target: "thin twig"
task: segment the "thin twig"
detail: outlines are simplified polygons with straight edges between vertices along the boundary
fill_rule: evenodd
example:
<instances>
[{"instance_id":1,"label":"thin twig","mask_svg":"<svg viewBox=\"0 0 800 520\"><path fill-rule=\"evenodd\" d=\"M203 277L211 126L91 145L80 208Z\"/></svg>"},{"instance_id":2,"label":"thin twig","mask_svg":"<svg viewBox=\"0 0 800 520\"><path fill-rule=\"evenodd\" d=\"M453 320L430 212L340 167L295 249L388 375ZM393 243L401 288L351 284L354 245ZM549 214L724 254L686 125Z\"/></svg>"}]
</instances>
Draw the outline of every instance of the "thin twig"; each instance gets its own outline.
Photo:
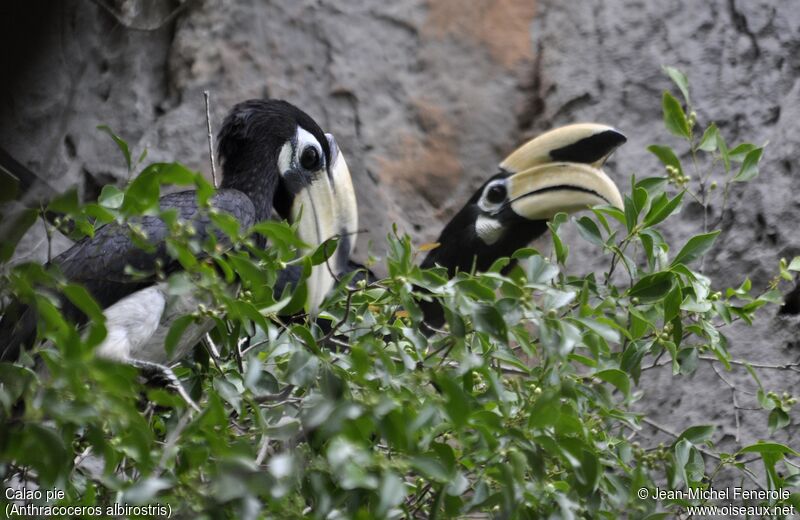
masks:
<instances>
[{"instance_id":1,"label":"thin twig","mask_svg":"<svg viewBox=\"0 0 800 520\"><path fill-rule=\"evenodd\" d=\"M267 454L268 454L269 448L270 436L264 435L262 439L258 454L255 460L255 463L258 467L262 464Z\"/></svg>"},{"instance_id":2,"label":"thin twig","mask_svg":"<svg viewBox=\"0 0 800 520\"><path fill-rule=\"evenodd\" d=\"M738 443L740 439L740 421L739 410L736 393L738 388L732 383L726 379L723 375L718 369L717 364L711 364L711 367L718 377L720 379L731 389L732 393L732 399L734 407L734 410L736 429L735 439Z\"/></svg>"},{"instance_id":3,"label":"thin twig","mask_svg":"<svg viewBox=\"0 0 800 520\"><path fill-rule=\"evenodd\" d=\"M641 421L660 431L676 439L680 438L680 435L666 427L646 417L642 417ZM762 490L767 490L756 478L748 468L741 468L744 474L755 484ZM694 446L702 453L716 460L720 461L722 460L720 456L700 446Z\"/></svg>"},{"instance_id":4,"label":"thin twig","mask_svg":"<svg viewBox=\"0 0 800 520\"><path fill-rule=\"evenodd\" d=\"M437 355L441 352L447 349L451 349L455 343L451 335L445 338L442 346L430 352L425 356L424 361L427 361Z\"/></svg>"},{"instance_id":5,"label":"thin twig","mask_svg":"<svg viewBox=\"0 0 800 520\"><path fill-rule=\"evenodd\" d=\"M203 93L204 95L206 115L208 144L211 167L212 179L214 187L218 188L219 186L216 173L216 167L213 149L213 136L210 115L209 91L205 90Z\"/></svg>"},{"instance_id":6,"label":"thin twig","mask_svg":"<svg viewBox=\"0 0 800 520\"><path fill-rule=\"evenodd\" d=\"M741 428L740 419L739 413L740 409L737 398L736 390L734 387L732 390L732 396L734 407L735 413L735 417L736 431L735 440L737 443L740 442L740 432Z\"/></svg>"},{"instance_id":7,"label":"thin twig","mask_svg":"<svg viewBox=\"0 0 800 520\"><path fill-rule=\"evenodd\" d=\"M787 370L800 373L800 361L796 362L788 363L781 365L756 363L735 359L731 359L726 361L732 365L749 366L753 368L757 368L777 370ZM707 356L699 356L699 359L711 362L722 362L715 357Z\"/></svg>"},{"instance_id":8,"label":"thin twig","mask_svg":"<svg viewBox=\"0 0 800 520\"><path fill-rule=\"evenodd\" d=\"M341 349L346 352L351 350L351 348L349 344L336 338L331 337L328 341Z\"/></svg>"},{"instance_id":9,"label":"thin twig","mask_svg":"<svg viewBox=\"0 0 800 520\"><path fill-rule=\"evenodd\" d=\"M243 358L241 346L244 345L246 351L250 343L252 336L248 334L241 340L235 342L234 355L240 373L244 373Z\"/></svg>"},{"instance_id":10,"label":"thin twig","mask_svg":"<svg viewBox=\"0 0 800 520\"><path fill-rule=\"evenodd\" d=\"M218 365L219 352L211 337L209 333L206 333L204 337L203 343L207 350L208 350L209 356L220 374L224 373L223 372L219 364Z\"/></svg>"},{"instance_id":11,"label":"thin twig","mask_svg":"<svg viewBox=\"0 0 800 520\"><path fill-rule=\"evenodd\" d=\"M40 209L40 216L42 221L46 239L47 243L47 263L50 263L52 259L52 230L49 226L45 214L46 212L43 206Z\"/></svg>"},{"instance_id":12,"label":"thin twig","mask_svg":"<svg viewBox=\"0 0 800 520\"><path fill-rule=\"evenodd\" d=\"M333 337L337 332L346 322L350 312L351 308L352 296L359 289L351 289L347 288L347 296L346 300L345 309L343 316L329 331L329 332L317 342L321 344L324 343Z\"/></svg>"},{"instance_id":13,"label":"thin twig","mask_svg":"<svg viewBox=\"0 0 800 520\"><path fill-rule=\"evenodd\" d=\"M276 394L266 394L258 396L254 396L254 401L259 404L270 402L277 402L286 400L294 389L294 385L287 385L282 391Z\"/></svg>"}]
</instances>

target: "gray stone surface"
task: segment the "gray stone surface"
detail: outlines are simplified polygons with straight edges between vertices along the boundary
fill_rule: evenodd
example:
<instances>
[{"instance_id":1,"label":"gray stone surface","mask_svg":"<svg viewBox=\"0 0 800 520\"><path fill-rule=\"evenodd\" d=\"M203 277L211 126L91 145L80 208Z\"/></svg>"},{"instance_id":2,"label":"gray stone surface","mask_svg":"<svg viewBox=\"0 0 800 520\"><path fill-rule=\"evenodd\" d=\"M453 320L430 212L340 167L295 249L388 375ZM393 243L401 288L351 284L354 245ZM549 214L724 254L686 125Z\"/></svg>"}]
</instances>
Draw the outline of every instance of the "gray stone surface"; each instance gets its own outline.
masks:
<instances>
[{"instance_id":1,"label":"gray stone surface","mask_svg":"<svg viewBox=\"0 0 800 520\"><path fill-rule=\"evenodd\" d=\"M800 13L795 2L716 0L711 2L622 0L579 2L516 0L401 0L394 2L304 0L289 2L185 0L181 2L102 0L93 3L70 0L58 3L34 2L25 7L3 7L5 23L26 28L32 43L3 58L15 73L0 95L0 144L59 191L76 183L87 197L108 181L126 177L122 162L111 141L94 127L106 123L129 141L136 153L147 147L151 160L179 160L196 169L208 171L202 90L211 90L215 128L233 102L256 96L283 97L303 107L338 139L352 169L360 205L361 226L368 231L360 238L357 256L382 255L384 238L395 222L419 243L435 239L444 221L455 212L507 152L528 137L556 125L589 120L616 125L631 138L607 169L625 187L631 174L642 177L661 173L659 162L644 149L651 143L679 144L662 130L660 95L671 86L660 65L675 65L688 73L700 126L715 120L731 145L744 140L769 143L758 181L734 186L722 221L721 246L706 262L712 278L733 286L747 276L760 288L776 273L778 258L799 254L796 150L800 139ZM731 389L708 368L693 377L672 378L663 368L650 379L659 390L643 404L663 424L678 431L690 423L717 423L726 433L717 439L726 444L739 434L743 441L766 437L766 415L742 410L738 431L731 410ZM796 360L800 353L795 339L799 318L769 309L754 328L737 326L727 331L734 353L773 364ZM688 203L664 233L677 242L703 229L698 208ZM592 265L590 251L572 227L566 231L576 272ZM769 387L796 388L797 373L766 371ZM725 377L746 390L754 387L740 369ZM752 396L739 392L740 406L752 406ZM711 222L720 216L721 204L712 204ZM796 424L783 433L796 441Z\"/></svg>"}]
</instances>

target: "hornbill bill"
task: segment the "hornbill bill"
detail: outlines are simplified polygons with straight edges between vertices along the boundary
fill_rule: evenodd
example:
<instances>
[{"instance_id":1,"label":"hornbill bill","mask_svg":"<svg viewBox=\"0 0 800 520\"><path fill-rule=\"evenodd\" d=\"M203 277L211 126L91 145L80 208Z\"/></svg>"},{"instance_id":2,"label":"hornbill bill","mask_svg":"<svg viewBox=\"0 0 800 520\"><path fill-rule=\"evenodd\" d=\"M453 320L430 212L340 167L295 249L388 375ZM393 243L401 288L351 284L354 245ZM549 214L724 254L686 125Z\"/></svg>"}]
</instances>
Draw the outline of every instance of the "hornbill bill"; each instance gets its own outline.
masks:
<instances>
[{"instance_id":1,"label":"hornbill bill","mask_svg":"<svg viewBox=\"0 0 800 520\"><path fill-rule=\"evenodd\" d=\"M243 230L271 217L273 210L281 217L297 224L299 239L313 247L335 236L341 236L337 250L329 261L337 272L344 269L352 249L357 225L357 210L354 192L347 165L333 137L325 133L309 115L287 102L278 100L249 100L236 105L227 116L219 133L217 152L224 173L221 185L210 201L212 208L233 215ZM145 216L137 221L156 250L148 252L135 246L126 226L111 223L99 228L93 237L83 239L52 261L68 280L82 284L105 311L107 335L97 349L98 355L131 363L144 368L163 369L163 364L180 359L213 327L213 319L200 320L187 328L171 355L164 350L164 339L174 319L197 310L199 295L170 297L166 282L159 282L154 275L144 279L126 274L128 264L138 272L153 273L160 264L166 274L179 270L180 264L169 256L165 240L169 236L167 224L158 217ZM198 207L196 191L188 190L163 196L159 201L161 210L175 209L181 220L192 223L200 244L213 233L221 245L230 247L230 241L213 227L207 210ZM5 315L0 326L0 360L16 360L21 346L29 346L36 336L36 311L28 307ZM313 314L334 282L327 265L314 266L308 284L307 310ZM79 311L62 297L64 314L75 321L86 320Z\"/></svg>"},{"instance_id":2,"label":"hornbill bill","mask_svg":"<svg viewBox=\"0 0 800 520\"><path fill-rule=\"evenodd\" d=\"M597 124L575 124L554 129L531 140L510 154L499 166L499 171L479 188L460 211L446 225L438 239L438 247L431 250L421 264L422 269L438 265L447 268L448 276L453 277L457 271L486 270L499 258L511 256L516 250L527 245L547 231L547 220L561 212L572 212L600 204L607 204L622 208L622 198L616 185L600 168L615 149L626 141L625 136L611 127ZM425 324L438 329L444 322L443 311L438 302L421 300Z\"/></svg>"}]
</instances>

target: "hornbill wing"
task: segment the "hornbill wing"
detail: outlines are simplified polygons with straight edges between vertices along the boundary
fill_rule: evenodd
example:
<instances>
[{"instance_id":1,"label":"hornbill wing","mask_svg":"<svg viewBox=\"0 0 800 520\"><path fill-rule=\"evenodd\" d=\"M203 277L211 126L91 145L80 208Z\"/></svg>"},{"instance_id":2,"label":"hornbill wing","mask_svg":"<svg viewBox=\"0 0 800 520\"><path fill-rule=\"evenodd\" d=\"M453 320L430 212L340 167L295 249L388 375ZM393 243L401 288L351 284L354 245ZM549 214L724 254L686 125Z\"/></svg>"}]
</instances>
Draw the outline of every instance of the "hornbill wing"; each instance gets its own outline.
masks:
<instances>
[{"instance_id":1,"label":"hornbill wing","mask_svg":"<svg viewBox=\"0 0 800 520\"><path fill-rule=\"evenodd\" d=\"M106 307L137 290L153 283L159 263L164 273L174 272L180 266L167 252L166 240L170 233L164 220L154 216L145 216L135 222L146 236L146 241L154 247L155 251L148 251L136 245L131 237L131 232L127 227L116 224L106 225L97 230L94 237L82 240L54 260L68 279L85 285L102 307ZM191 223L196 233L195 237L201 243L213 233L223 247L229 246L229 239L212 225L208 212L198 208L195 191L184 191L166 195L160 199L161 210L176 209L180 220ZM219 190L210 201L213 208L228 213L240 222L242 229L247 229L255 223L255 211L252 201L243 193L237 190ZM125 271L128 265L145 276L143 277L132 276Z\"/></svg>"},{"instance_id":2,"label":"hornbill wing","mask_svg":"<svg viewBox=\"0 0 800 520\"><path fill-rule=\"evenodd\" d=\"M52 261L70 281L83 285L103 308L109 307L122 299L154 284L158 265L165 274L178 270L180 264L167 253L166 239L169 235L167 224L156 216L145 216L135 222L146 235L146 241L155 248L149 251L137 246L131 237L131 232L126 226L110 223L98 229L93 237L84 238ZM8 338L0 348L0 359L9 360L18 358L20 346L29 344L34 340L37 317L33 308L16 303L0 322L0 338ZM176 209L180 219L191 223L196 232L196 238L202 243L212 232L223 247L230 244L228 238L212 226L208 212L199 210L195 191L185 191L166 195L160 199L161 210ZM245 230L255 223L255 209L249 197L236 189L219 190L210 201L213 208L230 214L239 221ZM78 309L62 298L64 314L72 320L81 322L84 318ZM141 276L133 276L125 271L128 265L139 272Z\"/></svg>"}]
</instances>

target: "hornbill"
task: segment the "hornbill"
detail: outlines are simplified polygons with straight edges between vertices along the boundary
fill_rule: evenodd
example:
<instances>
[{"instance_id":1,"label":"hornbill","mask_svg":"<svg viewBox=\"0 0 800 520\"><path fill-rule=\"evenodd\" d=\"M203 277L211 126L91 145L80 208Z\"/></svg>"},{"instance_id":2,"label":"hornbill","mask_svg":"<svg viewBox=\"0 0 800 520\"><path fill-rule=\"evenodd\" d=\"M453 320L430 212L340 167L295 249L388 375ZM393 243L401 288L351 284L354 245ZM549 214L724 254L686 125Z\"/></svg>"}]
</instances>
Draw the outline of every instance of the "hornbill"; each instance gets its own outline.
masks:
<instances>
[{"instance_id":1,"label":"hornbill","mask_svg":"<svg viewBox=\"0 0 800 520\"><path fill-rule=\"evenodd\" d=\"M236 105L227 116L219 133L217 151L223 174L221 185L210 201L212 208L231 214L244 230L272 216L273 210L279 216L297 224L299 239L313 247L335 236L341 236L337 250L329 261L337 272L344 269L353 247L357 221L356 201L348 168L334 138L324 132L309 115L287 102L278 100L249 100ZM163 364L180 359L213 327L213 320L205 319L188 326L171 355L164 350L164 338L176 317L197 310L199 295L170 297L166 282L158 282L154 274L144 279L126 274L126 265L139 272L153 273L160 264L165 274L179 270L181 265L167 253L168 227L164 221L155 216L145 216L137 221L155 250L148 252L135 245L126 227L112 223L99 228L93 237L83 239L52 261L68 281L81 283L104 309L107 335L97 349L98 355L131 363L144 368L163 369ZM20 347L30 345L36 335L36 311L28 306L16 313L6 313L0 325L0 360L15 360L18 356ZM161 210L175 209L181 220L192 223L200 244L213 233L221 245L230 247L230 241L213 227L208 212L198 207L196 191L188 190L163 196L159 201ZM334 282L329 265L314 266L308 284L307 310L313 314ZM77 322L86 319L62 297L64 314Z\"/></svg>"},{"instance_id":2,"label":"hornbill","mask_svg":"<svg viewBox=\"0 0 800 520\"><path fill-rule=\"evenodd\" d=\"M450 277L454 277L457 271L486 270L499 258L509 256L546 232L548 220L560 212L572 212L600 204L607 204L622 208L622 198L616 185L600 168L615 149L626 141L625 136L613 128L597 124L575 124L554 129L531 140L510 154L499 166L499 171L479 188L460 211L445 226L438 239L438 247L431 250L421 264L422 269L438 265L446 268ZM424 313L424 322L431 327L438 328L444 323L443 311L438 302L421 300L421 307Z\"/></svg>"}]
</instances>

